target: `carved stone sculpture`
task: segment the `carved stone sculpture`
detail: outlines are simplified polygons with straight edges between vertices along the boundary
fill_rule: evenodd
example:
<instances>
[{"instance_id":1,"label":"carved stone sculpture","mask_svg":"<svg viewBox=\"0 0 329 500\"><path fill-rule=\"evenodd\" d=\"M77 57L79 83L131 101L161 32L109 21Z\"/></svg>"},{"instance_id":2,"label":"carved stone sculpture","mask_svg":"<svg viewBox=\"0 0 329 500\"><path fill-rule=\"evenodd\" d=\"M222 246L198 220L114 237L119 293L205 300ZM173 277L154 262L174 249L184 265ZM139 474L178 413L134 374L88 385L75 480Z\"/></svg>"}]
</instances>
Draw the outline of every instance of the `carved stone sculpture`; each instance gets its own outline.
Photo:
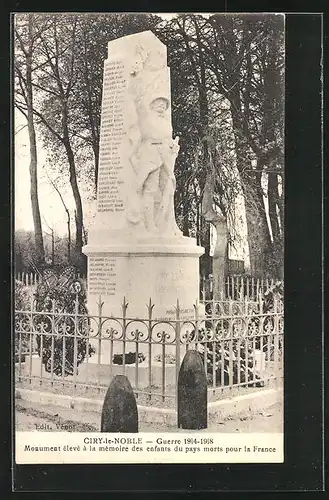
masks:
<instances>
[{"instance_id":1,"label":"carved stone sculpture","mask_svg":"<svg viewBox=\"0 0 329 500\"><path fill-rule=\"evenodd\" d=\"M130 120L130 126L128 132L130 147L129 159L132 166L132 174L135 178L132 183L134 193L130 198L130 209L127 213L127 218L133 225L138 226L150 233L167 233L180 234L175 219L173 199L176 185L174 174L174 166L179 150L178 137L173 141L171 123L168 68L165 67L163 58L154 55L152 51L148 53L143 47L139 46L136 49L136 57L131 69L129 87L130 101L128 109Z\"/></svg>"},{"instance_id":2,"label":"carved stone sculpture","mask_svg":"<svg viewBox=\"0 0 329 500\"><path fill-rule=\"evenodd\" d=\"M173 231L172 223L174 218L173 207L173 199L175 188L174 165L179 149L178 136L174 141L171 137L170 128L170 120L167 114L169 105L167 98L159 96L150 103L149 111L140 123L140 129L141 135L130 157L136 177L136 192L140 199L140 217L139 222L143 223L147 232Z\"/></svg>"}]
</instances>

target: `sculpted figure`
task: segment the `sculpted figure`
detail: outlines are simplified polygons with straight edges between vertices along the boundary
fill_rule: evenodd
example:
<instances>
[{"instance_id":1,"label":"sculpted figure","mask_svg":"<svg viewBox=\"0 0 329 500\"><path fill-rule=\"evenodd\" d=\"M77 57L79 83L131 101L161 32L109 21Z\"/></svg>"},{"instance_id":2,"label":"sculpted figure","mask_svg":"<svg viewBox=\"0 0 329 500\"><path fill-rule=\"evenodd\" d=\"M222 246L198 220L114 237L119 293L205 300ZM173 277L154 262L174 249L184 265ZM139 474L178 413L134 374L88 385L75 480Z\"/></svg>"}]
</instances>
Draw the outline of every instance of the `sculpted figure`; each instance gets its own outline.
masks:
<instances>
[{"instance_id":1,"label":"sculpted figure","mask_svg":"<svg viewBox=\"0 0 329 500\"><path fill-rule=\"evenodd\" d=\"M136 191L140 198L142 217L147 232L180 232L175 221L173 199L175 188L174 165L179 150L178 137L173 141L171 127L170 116L168 112L169 102L166 97L159 96L152 100L146 113L143 113L139 123L140 138L130 158L136 174Z\"/></svg>"}]
</instances>

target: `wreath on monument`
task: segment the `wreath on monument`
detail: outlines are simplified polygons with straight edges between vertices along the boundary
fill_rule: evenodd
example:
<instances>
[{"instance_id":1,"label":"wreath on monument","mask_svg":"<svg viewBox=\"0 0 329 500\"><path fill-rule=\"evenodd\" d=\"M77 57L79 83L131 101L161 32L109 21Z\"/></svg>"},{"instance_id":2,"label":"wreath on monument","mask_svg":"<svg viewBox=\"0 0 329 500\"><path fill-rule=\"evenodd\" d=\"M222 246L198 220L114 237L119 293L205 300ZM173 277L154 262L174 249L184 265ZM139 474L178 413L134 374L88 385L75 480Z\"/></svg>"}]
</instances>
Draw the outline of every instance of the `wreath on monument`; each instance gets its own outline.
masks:
<instances>
[{"instance_id":1,"label":"wreath on monument","mask_svg":"<svg viewBox=\"0 0 329 500\"><path fill-rule=\"evenodd\" d=\"M78 278L76 267L67 265L64 269L58 268L49 268L39 272L41 280L37 287L35 295L35 313L33 317L34 328L37 333L36 338L37 350L46 371L59 376L68 376L78 372L78 367L85 359L87 355L91 356L95 351L88 341L90 322L86 305L86 294L83 282Z\"/></svg>"}]
</instances>

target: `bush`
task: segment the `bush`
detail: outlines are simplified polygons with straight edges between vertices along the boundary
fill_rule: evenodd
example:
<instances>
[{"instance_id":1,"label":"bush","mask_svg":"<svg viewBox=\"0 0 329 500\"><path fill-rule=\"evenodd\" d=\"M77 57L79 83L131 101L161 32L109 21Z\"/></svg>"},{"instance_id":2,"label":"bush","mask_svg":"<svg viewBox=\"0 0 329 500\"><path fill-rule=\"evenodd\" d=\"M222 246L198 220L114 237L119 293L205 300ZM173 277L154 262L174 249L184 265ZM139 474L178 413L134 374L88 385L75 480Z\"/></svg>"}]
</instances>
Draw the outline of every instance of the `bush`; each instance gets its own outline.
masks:
<instances>
[{"instance_id":1,"label":"bush","mask_svg":"<svg viewBox=\"0 0 329 500\"><path fill-rule=\"evenodd\" d=\"M265 313L269 312L273 312L274 308L274 302L276 301L278 307L283 309L284 291L284 285L282 281L276 281L273 285L266 290L263 297L264 303L263 310Z\"/></svg>"},{"instance_id":2,"label":"bush","mask_svg":"<svg viewBox=\"0 0 329 500\"><path fill-rule=\"evenodd\" d=\"M95 353L95 349L88 343L88 336L90 323L86 306L86 296L83 284L77 277L77 271L72 265L63 269L47 269L43 271L43 278L36 291L36 311L46 313L34 316L34 327L39 331L44 333L36 335L38 353L47 372L52 372L57 375L72 375L77 372L77 368L85 359L88 351L89 356Z\"/></svg>"},{"instance_id":3,"label":"bush","mask_svg":"<svg viewBox=\"0 0 329 500\"><path fill-rule=\"evenodd\" d=\"M242 339L232 339L231 341L211 342L206 343L207 349L207 365L206 369L208 376L208 381L212 382L214 371L217 385L228 385L230 377L230 369L233 384L238 383L238 371L240 365L240 383L246 384L260 380L259 376L255 369L254 348L265 353L266 361L271 361L274 352L277 337L273 335L264 335L263 333L262 337L257 335ZM268 321L273 321L270 316L275 310L275 303L277 313L283 312L284 283L280 281L277 281L264 292L261 298L262 302L262 311L260 307L260 302L247 302L248 306L247 313L250 318L249 324L249 328L257 330L260 326L260 319L259 315L261 311L264 316L268 314ZM206 313L210 318L213 314L224 315L220 325L224 331L229 331L230 324L230 320L225 319L225 315L230 315L229 302L224 302L220 308L220 312L214 311L212 303L208 304L206 308ZM245 305L243 301L231 301L233 316L237 313L237 318L244 316ZM212 325L210 321L206 321L207 328L211 329ZM230 356L230 351L234 355L231 363L229 362ZM201 337L205 334L205 330L200 331ZM214 359L215 361L215 370L213 370ZM260 381L255 383L259 385Z\"/></svg>"},{"instance_id":4,"label":"bush","mask_svg":"<svg viewBox=\"0 0 329 500\"><path fill-rule=\"evenodd\" d=\"M15 279L14 299L15 311L26 311L30 309L31 305L31 294L29 288L24 285L21 281ZM19 354L21 351L21 362L24 362L25 358L25 354L29 348L30 335L27 333L18 334L18 328L15 327L14 337L15 357L15 363L19 361ZM17 317L15 317L15 322L16 324Z\"/></svg>"},{"instance_id":5,"label":"bush","mask_svg":"<svg viewBox=\"0 0 329 500\"><path fill-rule=\"evenodd\" d=\"M21 281L15 279L14 298L15 310L23 310L25 311L30 309L31 305L31 293L28 287L24 285Z\"/></svg>"},{"instance_id":6,"label":"bush","mask_svg":"<svg viewBox=\"0 0 329 500\"><path fill-rule=\"evenodd\" d=\"M248 345L248 340L244 339L239 341L235 340L218 343L211 342L207 343L207 364L206 369L208 377L208 382L213 383L213 365L215 356L215 380L217 385L225 386L230 384L230 372L233 384L242 383L249 385L250 381L258 386L263 385L260 381L260 377L255 368L254 352L252 347ZM232 360L230 364L230 355L232 352ZM232 346L230 351L230 342L232 342ZM240 369L240 382L239 379L239 367Z\"/></svg>"}]
</instances>

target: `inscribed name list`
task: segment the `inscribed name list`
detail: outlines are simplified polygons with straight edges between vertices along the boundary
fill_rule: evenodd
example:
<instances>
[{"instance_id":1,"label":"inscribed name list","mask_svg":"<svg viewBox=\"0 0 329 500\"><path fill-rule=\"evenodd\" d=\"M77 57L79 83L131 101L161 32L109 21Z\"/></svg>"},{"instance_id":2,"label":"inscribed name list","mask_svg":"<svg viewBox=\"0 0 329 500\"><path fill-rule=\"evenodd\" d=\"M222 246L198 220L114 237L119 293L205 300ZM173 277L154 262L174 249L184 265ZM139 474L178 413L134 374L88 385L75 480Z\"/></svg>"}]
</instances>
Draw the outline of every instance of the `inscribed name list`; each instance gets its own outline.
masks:
<instances>
[{"instance_id":1,"label":"inscribed name list","mask_svg":"<svg viewBox=\"0 0 329 500\"><path fill-rule=\"evenodd\" d=\"M118 215L124 211L123 181L124 157L122 150L125 136L124 119L124 110L126 89L127 83L126 84L125 68L122 61L114 60L106 60L104 68L103 93L101 117L100 150L98 181L97 206L98 212L104 212Z\"/></svg>"},{"instance_id":2,"label":"inscribed name list","mask_svg":"<svg viewBox=\"0 0 329 500\"><path fill-rule=\"evenodd\" d=\"M102 295L111 296L115 295L116 289L117 278L116 269L116 258L104 255L105 256L89 256L89 276L88 278L89 294L94 295Z\"/></svg>"}]
</instances>

